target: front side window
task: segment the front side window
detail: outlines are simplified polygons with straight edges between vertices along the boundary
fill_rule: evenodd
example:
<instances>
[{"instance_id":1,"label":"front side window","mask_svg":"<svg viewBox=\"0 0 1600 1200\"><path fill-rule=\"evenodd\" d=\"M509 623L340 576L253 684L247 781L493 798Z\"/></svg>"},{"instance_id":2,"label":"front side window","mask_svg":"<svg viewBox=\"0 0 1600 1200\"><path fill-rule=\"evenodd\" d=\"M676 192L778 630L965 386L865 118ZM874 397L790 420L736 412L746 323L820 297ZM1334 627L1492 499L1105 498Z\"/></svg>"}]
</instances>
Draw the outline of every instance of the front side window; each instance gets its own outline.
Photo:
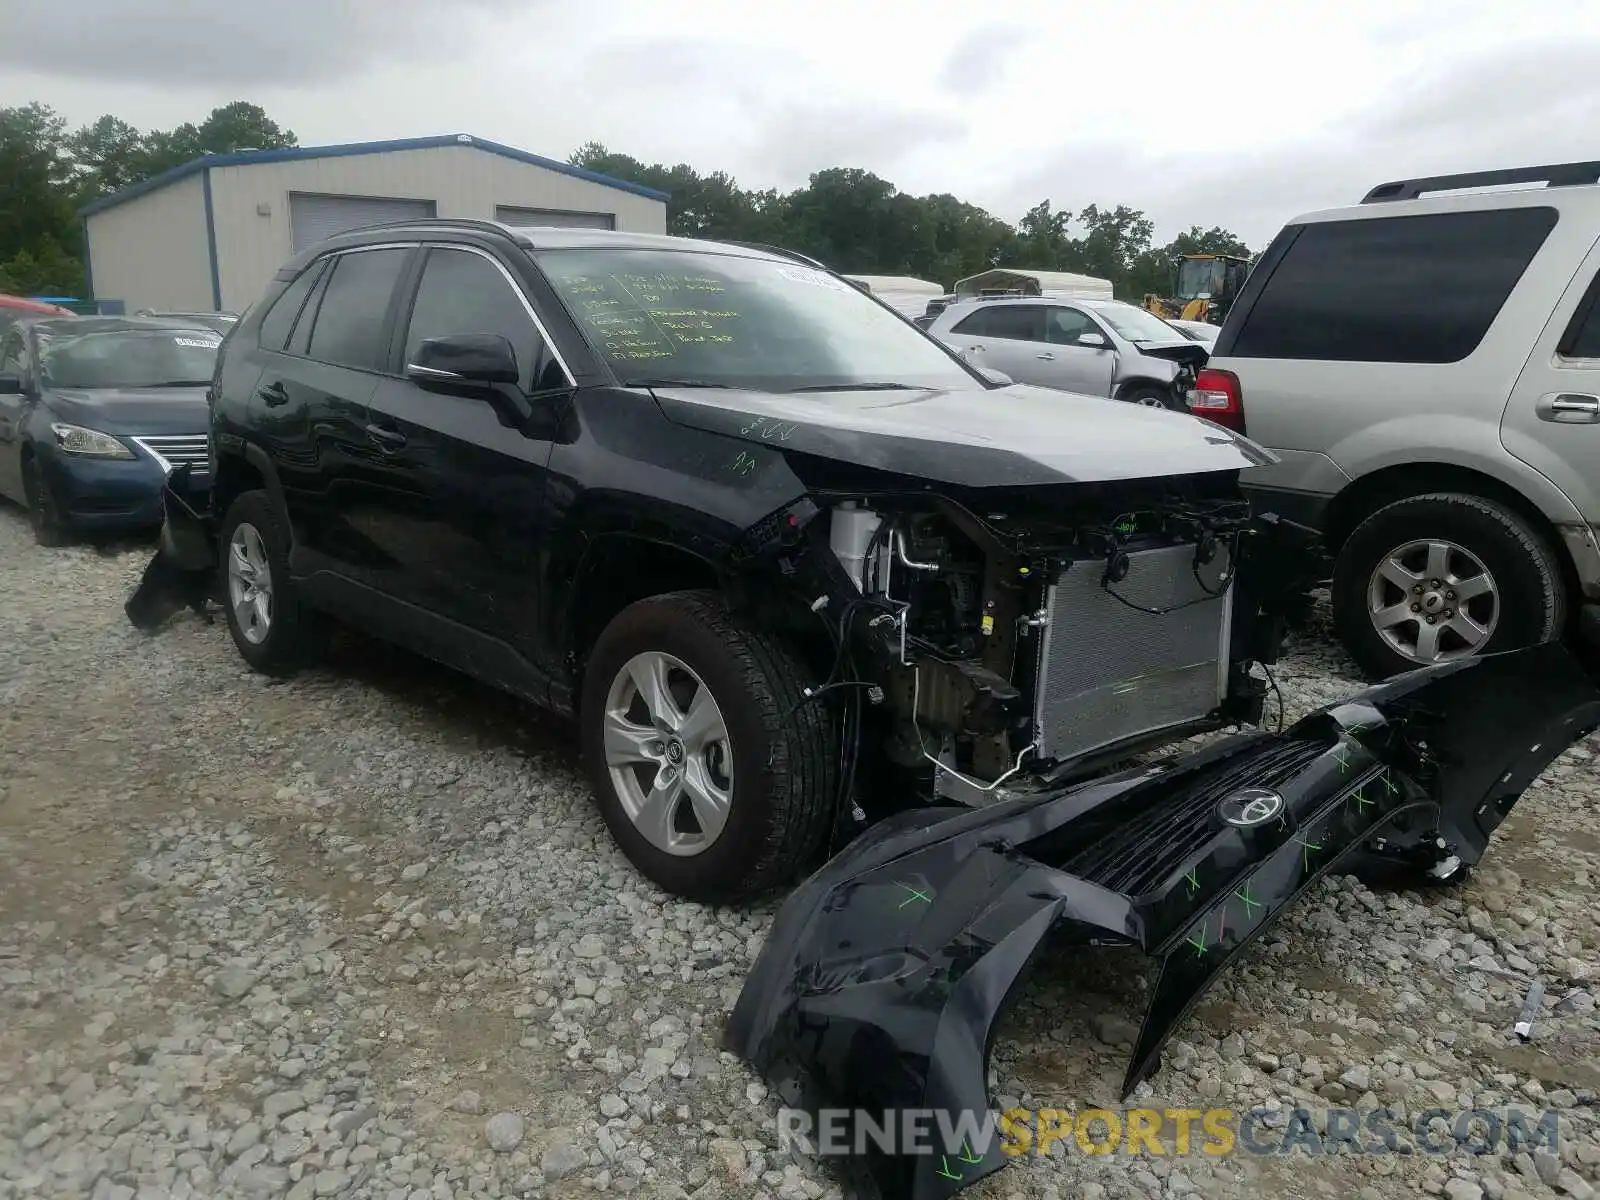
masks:
<instances>
[{"instance_id":1,"label":"front side window","mask_svg":"<svg viewBox=\"0 0 1600 1200\"><path fill-rule=\"evenodd\" d=\"M526 393L565 385L559 365L547 354L544 341L517 291L491 261L473 252L437 247L429 253L412 308L405 346L405 362L411 363L424 339L466 334L496 334L507 338L513 349L519 371L519 384Z\"/></svg>"},{"instance_id":2,"label":"front side window","mask_svg":"<svg viewBox=\"0 0 1600 1200\"><path fill-rule=\"evenodd\" d=\"M1279 234L1288 245L1236 333L1230 356L1280 359L1444 364L1461 361L1475 350L1558 219L1555 208L1522 208L1318 222Z\"/></svg>"},{"instance_id":3,"label":"front side window","mask_svg":"<svg viewBox=\"0 0 1600 1200\"><path fill-rule=\"evenodd\" d=\"M844 281L802 264L708 252L621 248L587 248L535 252L534 257L591 345L625 385L654 381L775 391L846 390L855 387L981 389L984 385L940 345Z\"/></svg>"},{"instance_id":4,"label":"front side window","mask_svg":"<svg viewBox=\"0 0 1600 1200\"><path fill-rule=\"evenodd\" d=\"M1075 345L1083 334L1100 332L1084 313L1074 308L1057 307L1049 310L1049 320L1047 326L1047 340L1055 344Z\"/></svg>"},{"instance_id":5,"label":"front side window","mask_svg":"<svg viewBox=\"0 0 1600 1200\"><path fill-rule=\"evenodd\" d=\"M73 332L70 325L58 330L37 332L40 383L42 387L80 389L120 389L205 386L211 382L222 337L208 329L146 329L132 328Z\"/></svg>"},{"instance_id":6,"label":"front side window","mask_svg":"<svg viewBox=\"0 0 1600 1200\"><path fill-rule=\"evenodd\" d=\"M386 317L396 283L410 253L407 247L349 252L339 255L331 267L331 274L315 316L309 344L309 356L324 362L367 370L380 370L387 350L383 338Z\"/></svg>"}]
</instances>

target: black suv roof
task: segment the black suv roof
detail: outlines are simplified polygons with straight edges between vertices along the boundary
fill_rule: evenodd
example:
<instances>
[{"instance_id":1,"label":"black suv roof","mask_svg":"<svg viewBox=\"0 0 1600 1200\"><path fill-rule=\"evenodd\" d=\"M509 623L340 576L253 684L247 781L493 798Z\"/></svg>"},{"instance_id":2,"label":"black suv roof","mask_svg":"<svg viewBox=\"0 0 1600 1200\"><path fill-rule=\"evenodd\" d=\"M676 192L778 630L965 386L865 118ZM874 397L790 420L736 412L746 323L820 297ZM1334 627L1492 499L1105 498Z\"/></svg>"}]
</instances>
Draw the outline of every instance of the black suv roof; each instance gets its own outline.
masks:
<instances>
[{"instance_id":1,"label":"black suv roof","mask_svg":"<svg viewBox=\"0 0 1600 1200\"><path fill-rule=\"evenodd\" d=\"M777 261L796 261L821 268L822 264L792 251L753 243L715 241L677 236L580 228L550 227L515 227L494 221L456 218L426 218L364 227L336 235L298 253L285 263L279 274L296 275L309 261L329 251L413 237L464 236L467 240L504 239L527 250L607 248L620 249L648 249L712 253Z\"/></svg>"}]
</instances>

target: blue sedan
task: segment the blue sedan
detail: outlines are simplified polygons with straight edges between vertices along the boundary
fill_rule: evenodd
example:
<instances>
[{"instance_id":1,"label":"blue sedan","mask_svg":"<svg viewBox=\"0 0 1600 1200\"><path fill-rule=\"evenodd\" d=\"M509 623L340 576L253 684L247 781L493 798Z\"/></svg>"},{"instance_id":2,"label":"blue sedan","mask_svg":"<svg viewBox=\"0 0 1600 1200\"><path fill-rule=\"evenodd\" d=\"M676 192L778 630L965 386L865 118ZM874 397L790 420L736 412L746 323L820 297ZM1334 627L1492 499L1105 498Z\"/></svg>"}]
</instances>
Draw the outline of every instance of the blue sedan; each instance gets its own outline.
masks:
<instances>
[{"instance_id":1,"label":"blue sedan","mask_svg":"<svg viewBox=\"0 0 1600 1200\"><path fill-rule=\"evenodd\" d=\"M0 342L0 494L27 507L37 541L44 545L62 545L78 533L142 530L161 525L162 490L169 471L187 463L197 484L204 487L208 463L209 410L206 398L222 336L206 326L136 318L38 320L12 328Z\"/></svg>"}]
</instances>

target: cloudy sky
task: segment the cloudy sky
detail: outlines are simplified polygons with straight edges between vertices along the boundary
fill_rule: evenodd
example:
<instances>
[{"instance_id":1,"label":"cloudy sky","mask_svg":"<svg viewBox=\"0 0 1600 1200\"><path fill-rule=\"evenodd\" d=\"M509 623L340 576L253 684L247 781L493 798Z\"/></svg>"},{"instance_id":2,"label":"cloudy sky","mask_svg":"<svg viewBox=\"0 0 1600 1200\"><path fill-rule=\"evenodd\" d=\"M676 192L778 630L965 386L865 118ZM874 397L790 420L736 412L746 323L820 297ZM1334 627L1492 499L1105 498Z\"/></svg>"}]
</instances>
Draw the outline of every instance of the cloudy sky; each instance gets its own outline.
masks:
<instances>
[{"instance_id":1,"label":"cloudy sky","mask_svg":"<svg viewBox=\"0 0 1600 1200\"><path fill-rule=\"evenodd\" d=\"M141 127L170 127L235 98L257 101L307 145L463 131L562 159L588 139L642 158L726 170L747 186L797 187L812 170L835 165L866 167L911 192L948 191L1012 220L1042 198L1064 208L1125 203L1150 213L1162 238L1190 224L1229 226L1257 248L1298 211L1353 202L1376 182L1406 175L1600 157L1600 7L1591 0L1310 0L1270 6L1261 0L959 3L954 0L812 0L805 4L762 4L744 0L453 0L276 0L272 3L201 0L1 0L0 105L43 100L77 125L109 111Z\"/></svg>"}]
</instances>

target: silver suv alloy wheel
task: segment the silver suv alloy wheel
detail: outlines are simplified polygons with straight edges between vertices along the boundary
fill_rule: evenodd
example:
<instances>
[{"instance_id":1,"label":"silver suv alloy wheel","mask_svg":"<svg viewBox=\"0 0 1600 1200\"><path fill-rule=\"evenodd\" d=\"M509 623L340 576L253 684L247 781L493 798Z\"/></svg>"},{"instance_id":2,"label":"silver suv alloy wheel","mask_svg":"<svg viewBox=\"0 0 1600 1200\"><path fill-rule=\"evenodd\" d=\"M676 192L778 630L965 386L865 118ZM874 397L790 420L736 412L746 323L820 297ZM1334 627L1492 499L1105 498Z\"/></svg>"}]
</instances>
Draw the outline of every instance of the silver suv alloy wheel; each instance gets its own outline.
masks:
<instances>
[{"instance_id":1,"label":"silver suv alloy wheel","mask_svg":"<svg viewBox=\"0 0 1600 1200\"><path fill-rule=\"evenodd\" d=\"M230 541L227 560L227 577L229 600L238 629L245 640L253 645L260 645L269 634L271 626L273 592L270 566L262 538L255 526L247 522L240 522L235 528Z\"/></svg>"},{"instance_id":2,"label":"silver suv alloy wheel","mask_svg":"<svg viewBox=\"0 0 1600 1200\"><path fill-rule=\"evenodd\" d=\"M648 651L634 656L616 673L607 695L604 713L603 743L608 774L626 815L650 844L666 853L682 857L700 854L714 842L726 824L732 800L733 763L726 722L713 694L703 680L681 660L662 652Z\"/></svg>"},{"instance_id":3,"label":"silver suv alloy wheel","mask_svg":"<svg viewBox=\"0 0 1600 1200\"><path fill-rule=\"evenodd\" d=\"M1368 613L1376 632L1396 652L1414 663L1425 665L1452 661L1477 654L1492 636L1500 618L1500 593L1493 577L1477 556L1454 542L1432 539L1408 541L1385 554L1371 575L1367 591Z\"/></svg>"}]
</instances>

